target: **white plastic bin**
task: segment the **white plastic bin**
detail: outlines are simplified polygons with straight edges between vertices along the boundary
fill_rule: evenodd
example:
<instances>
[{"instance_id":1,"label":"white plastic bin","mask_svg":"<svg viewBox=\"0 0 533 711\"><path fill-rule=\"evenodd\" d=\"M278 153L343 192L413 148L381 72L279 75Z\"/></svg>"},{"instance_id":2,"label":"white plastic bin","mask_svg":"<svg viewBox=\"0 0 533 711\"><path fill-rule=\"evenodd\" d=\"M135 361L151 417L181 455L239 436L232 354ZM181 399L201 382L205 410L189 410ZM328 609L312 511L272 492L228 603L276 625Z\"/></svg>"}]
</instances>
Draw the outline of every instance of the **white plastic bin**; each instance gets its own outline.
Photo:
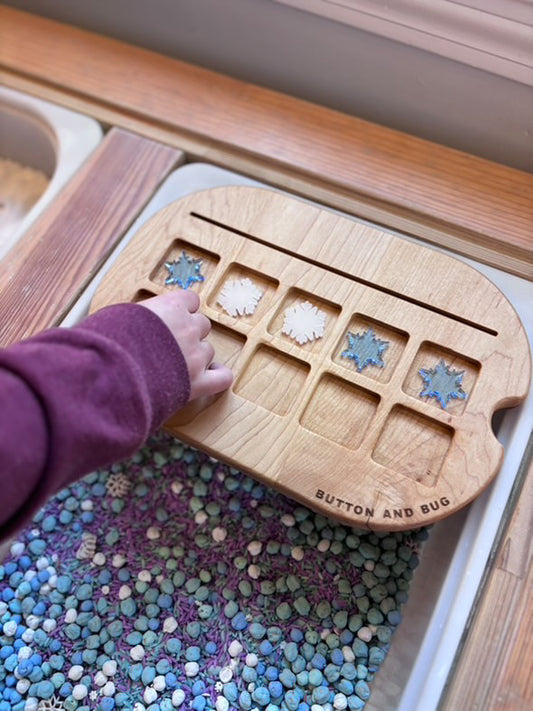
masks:
<instances>
[{"instance_id":1,"label":"white plastic bin","mask_svg":"<svg viewBox=\"0 0 533 711\"><path fill-rule=\"evenodd\" d=\"M505 449L504 465L492 485L470 506L434 526L422 553L420 565L415 574L408 601L403 610L403 620L393 638L390 652L372 684L371 697L365 708L369 711L436 711L440 698L469 615L514 481L524 453L533 424L533 391L521 406L505 412L499 420L498 437ZM86 315L91 300L101 280L122 250L141 226L160 209L186 195L199 190L230 185L267 186L239 175L205 164L184 165L169 176L135 222L104 266L70 312L62 325L73 325ZM529 341L533 344L533 283L465 258L463 260L482 272L502 290L514 306L525 326Z\"/></svg>"},{"instance_id":2,"label":"white plastic bin","mask_svg":"<svg viewBox=\"0 0 533 711\"><path fill-rule=\"evenodd\" d=\"M47 102L4 87L0 87L0 163L2 179L0 185L0 259L5 255L51 202L99 144L102 138L102 129L95 120Z\"/></svg>"}]
</instances>

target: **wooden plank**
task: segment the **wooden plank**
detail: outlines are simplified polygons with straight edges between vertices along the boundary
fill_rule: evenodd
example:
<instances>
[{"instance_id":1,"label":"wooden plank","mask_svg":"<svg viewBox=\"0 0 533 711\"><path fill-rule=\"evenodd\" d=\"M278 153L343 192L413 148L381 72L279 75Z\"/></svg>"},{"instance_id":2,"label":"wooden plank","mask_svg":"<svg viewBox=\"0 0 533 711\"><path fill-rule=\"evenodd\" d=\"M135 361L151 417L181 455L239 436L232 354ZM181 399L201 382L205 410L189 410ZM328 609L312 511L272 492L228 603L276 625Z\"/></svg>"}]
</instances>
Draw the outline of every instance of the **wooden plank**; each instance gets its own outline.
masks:
<instances>
[{"instance_id":1,"label":"wooden plank","mask_svg":"<svg viewBox=\"0 0 533 711\"><path fill-rule=\"evenodd\" d=\"M487 278L458 260L270 190L236 186L199 191L166 207L148 221L128 244L102 282L94 298L92 309L175 288L191 288L199 293L203 312L211 319L218 358L230 362L236 379L228 392L187 408L166 425L174 435L245 471L327 516L333 516L348 525L390 531L430 524L462 508L487 486L500 466L502 450L490 427L494 410L525 398L530 378L529 348L525 333L511 305ZM438 398L424 395L423 368ZM248 287L257 295L248 308ZM226 302L226 291L239 298Z\"/></svg>"},{"instance_id":2,"label":"wooden plank","mask_svg":"<svg viewBox=\"0 0 533 711\"><path fill-rule=\"evenodd\" d=\"M450 223L446 224L428 215L416 214L408 209L348 190L341 189L317 177L295 172L288 163L273 165L268 156L250 156L239 151L231 146L213 145L209 139L191 135L176 127L162 127L149 118L135 117L116 108L100 104L95 100L57 88L33 79L0 70L0 76L6 85L86 114L108 125L115 125L184 150L191 161L204 161L225 167L245 175L250 175L263 182L372 222L379 226L385 226L413 236L526 278L531 278L533 267L529 253L522 257L510 252L506 244L497 242L485 243L482 238Z\"/></svg>"},{"instance_id":3,"label":"wooden plank","mask_svg":"<svg viewBox=\"0 0 533 711\"><path fill-rule=\"evenodd\" d=\"M42 328L57 324L66 311L109 254L113 247L167 174L183 157L177 150L118 129L112 129L94 154L43 215L0 263L0 346L28 336Z\"/></svg>"},{"instance_id":4,"label":"wooden plank","mask_svg":"<svg viewBox=\"0 0 533 711\"><path fill-rule=\"evenodd\" d=\"M453 241L465 244L467 253L493 263L494 257L486 249L515 261L510 266L516 272L532 277L533 176L321 107L97 35L3 7L0 11L0 64L6 69L89 99L104 108L120 110L130 119L151 121L164 130L174 128L194 140L204 142L206 150L226 149L283 170L288 168L294 176L328 184L352 197L361 197L388 206L404 217L408 213L429 224L427 238L432 240L432 230L442 235L449 226Z\"/></svg>"},{"instance_id":5,"label":"wooden plank","mask_svg":"<svg viewBox=\"0 0 533 711\"><path fill-rule=\"evenodd\" d=\"M531 462L521 490L519 486L515 497L519 499L497 555L478 606L473 623L467 634L462 651L458 659L441 707L442 711L465 709L489 711L529 711L533 706L533 637L531 630L533 623L533 570L531 565L533 554L531 533L533 526L533 466Z\"/></svg>"},{"instance_id":6,"label":"wooden plank","mask_svg":"<svg viewBox=\"0 0 533 711\"><path fill-rule=\"evenodd\" d=\"M294 172L288 164L274 166L267 157L250 156L228 146L214 146L209 140L187 134L180 129L170 127L162 128L149 118L135 117L116 108L105 106L85 96L76 95L31 79L0 70L1 79L11 87L59 104L93 117L105 124L119 126L131 131L179 148L186 151L190 161L204 161L225 167L245 175L251 175L263 182L372 222L377 226L383 225L440 246L517 275L531 279L532 267L530 258L511 254L504 244L486 244L479 237L453 225L443 223L427 215L417 215L407 209L333 186L327 181Z\"/></svg>"}]
</instances>

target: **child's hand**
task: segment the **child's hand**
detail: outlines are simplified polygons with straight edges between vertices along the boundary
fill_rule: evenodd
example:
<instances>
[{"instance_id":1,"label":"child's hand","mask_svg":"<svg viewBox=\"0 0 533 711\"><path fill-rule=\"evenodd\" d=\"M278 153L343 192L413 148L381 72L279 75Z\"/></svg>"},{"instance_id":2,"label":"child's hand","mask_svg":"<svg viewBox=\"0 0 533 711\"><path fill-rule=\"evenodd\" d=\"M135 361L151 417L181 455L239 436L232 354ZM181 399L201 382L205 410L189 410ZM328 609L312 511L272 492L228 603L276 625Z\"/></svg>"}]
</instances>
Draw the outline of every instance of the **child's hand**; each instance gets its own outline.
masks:
<instances>
[{"instance_id":1,"label":"child's hand","mask_svg":"<svg viewBox=\"0 0 533 711\"><path fill-rule=\"evenodd\" d=\"M200 301L198 295L193 292L182 290L153 297L139 303L160 317L172 333L180 348L187 364L191 384L190 401L202 396L217 394L232 385L233 377L231 370L225 366L212 362L215 354L212 344L205 340L211 329L211 322L206 316L198 312Z\"/></svg>"}]
</instances>

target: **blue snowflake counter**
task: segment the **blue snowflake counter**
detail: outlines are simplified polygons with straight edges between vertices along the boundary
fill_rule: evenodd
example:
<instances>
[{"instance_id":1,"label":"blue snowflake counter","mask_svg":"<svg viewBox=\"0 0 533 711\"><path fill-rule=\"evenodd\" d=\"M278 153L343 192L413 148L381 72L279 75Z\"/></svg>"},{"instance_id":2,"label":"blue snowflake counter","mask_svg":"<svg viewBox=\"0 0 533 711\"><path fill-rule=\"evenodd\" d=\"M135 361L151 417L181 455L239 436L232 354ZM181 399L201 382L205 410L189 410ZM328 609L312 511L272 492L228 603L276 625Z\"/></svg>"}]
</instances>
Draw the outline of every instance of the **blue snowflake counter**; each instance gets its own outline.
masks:
<instances>
[{"instance_id":1,"label":"blue snowflake counter","mask_svg":"<svg viewBox=\"0 0 533 711\"><path fill-rule=\"evenodd\" d=\"M378 338L371 327L362 333L355 334L351 332L347 333L346 337L348 341L348 348L341 352L341 357L353 360L358 372L361 372L370 365L376 366L381 368L385 367L385 363L382 358L384 352L389 346L389 342Z\"/></svg>"},{"instance_id":2,"label":"blue snowflake counter","mask_svg":"<svg viewBox=\"0 0 533 711\"><path fill-rule=\"evenodd\" d=\"M453 370L441 359L433 369L420 369L419 373L424 382L425 388L420 392L420 397L435 398L442 408L445 410L450 400L459 399L464 400L469 396L462 388L462 384L464 371L459 371Z\"/></svg>"},{"instance_id":3,"label":"blue snowflake counter","mask_svg":"<svg viewBox=\"0 0 533 711\"><path fill-rule=\"evenodd\" d=\"M177 285L186 290L195 283L204 281L205 277L201 274L202 260L187 255L183 250L182 253L177 261L165 262L164 265L170 274L165 281L165 285Z\"/></svg>"},{"instance_id":4,"label":"blue snowflake counter","mask_svg":"<svg viewBox=\"0 0 533 711\"><path fill-rule=\"evenodd\" d=\"M112 711L119 708L140 711L259 709L297 711L364 708L372 681L387 652L393 630L398 625L425 531L386 534L366 532L345 527L314 513L238 472L162 435L127 462L89 476L54 497L11 546L11 552L0 568L0 711Z\"/></svg>"}]
</instances>

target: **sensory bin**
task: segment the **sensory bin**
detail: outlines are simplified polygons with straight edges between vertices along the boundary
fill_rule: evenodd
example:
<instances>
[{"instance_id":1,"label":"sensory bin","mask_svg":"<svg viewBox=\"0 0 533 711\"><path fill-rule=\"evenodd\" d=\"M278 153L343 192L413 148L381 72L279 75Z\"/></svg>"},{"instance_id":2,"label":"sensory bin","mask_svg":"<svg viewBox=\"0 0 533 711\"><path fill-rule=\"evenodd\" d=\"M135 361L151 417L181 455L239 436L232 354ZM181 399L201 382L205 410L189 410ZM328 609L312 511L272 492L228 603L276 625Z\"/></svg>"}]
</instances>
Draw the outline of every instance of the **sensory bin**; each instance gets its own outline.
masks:
<instances>
[{"instance_id":1,"label":"sensory bin","mask_svg":"<svg viewBox=\"0 0 533 711\"><path fill-rule=\"evenodd\" d=\"M0 569L0 711L110 711L117 709L168 711L175 709L326 711L364 708L376 674L387 653L404 604L426 530L374 533L344 526L315 513L241 473L164 434L158 434L130 460L89 475L52 498L14 542Z\"/></svg>"}]
</instances>

